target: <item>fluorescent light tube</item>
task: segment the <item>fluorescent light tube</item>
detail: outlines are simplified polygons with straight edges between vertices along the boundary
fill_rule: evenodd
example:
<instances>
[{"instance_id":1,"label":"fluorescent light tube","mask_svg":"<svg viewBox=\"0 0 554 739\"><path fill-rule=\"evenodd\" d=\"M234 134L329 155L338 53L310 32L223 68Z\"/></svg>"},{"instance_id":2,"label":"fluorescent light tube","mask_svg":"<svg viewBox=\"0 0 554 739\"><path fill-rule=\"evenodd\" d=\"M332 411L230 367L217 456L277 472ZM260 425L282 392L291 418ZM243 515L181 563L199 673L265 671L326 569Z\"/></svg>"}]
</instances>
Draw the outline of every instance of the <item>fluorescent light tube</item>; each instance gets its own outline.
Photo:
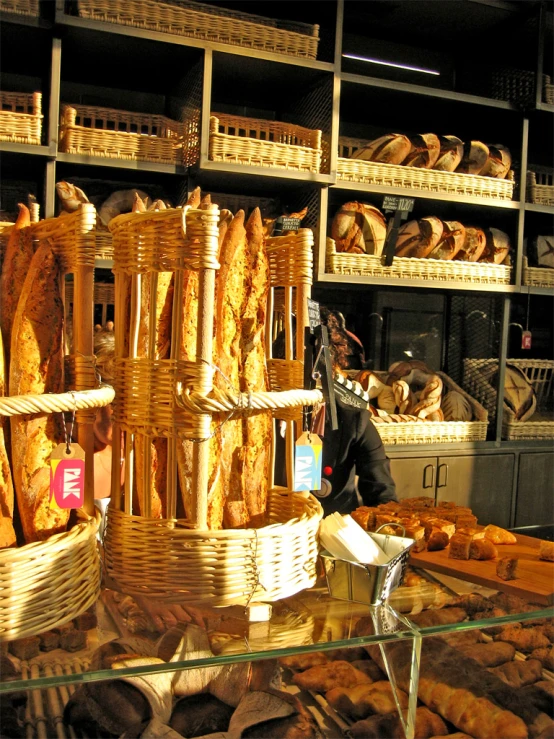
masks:
<instances>
[{"instance_id":1,"label":"fluorescent light tube","mask_svg":"<svg viewBox=\"0 0 554 739\"><path fill-rule=\"evenodd\" d=\"M342 54L343 57L355 60L391 67L417 72L438 76L440 76L440 72L432 70L396 63L375 59L349 54Z\"/></svg>"}]
</instances>

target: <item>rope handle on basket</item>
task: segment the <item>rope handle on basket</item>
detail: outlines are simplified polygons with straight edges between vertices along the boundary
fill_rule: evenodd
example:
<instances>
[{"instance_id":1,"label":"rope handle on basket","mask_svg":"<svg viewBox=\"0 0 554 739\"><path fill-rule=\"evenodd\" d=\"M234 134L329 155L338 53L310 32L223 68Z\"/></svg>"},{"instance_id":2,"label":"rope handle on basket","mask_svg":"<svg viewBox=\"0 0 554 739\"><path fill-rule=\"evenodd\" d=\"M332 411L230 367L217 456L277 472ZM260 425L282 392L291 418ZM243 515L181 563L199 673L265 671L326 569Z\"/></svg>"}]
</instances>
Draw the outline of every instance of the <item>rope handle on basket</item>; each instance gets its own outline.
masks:
<instances>
[{"instance_id":1,"label":"rope handle on basket","mask_svg":"<svg viewBox=\"0 0 554 739\"><path fill-rule=\"evenodd\" d=\"M66 411L81 410L104 407L108 405L113 401L115 394L114 388L108 385L104 385L99 388L55 394L51 393L36 395L32 394L0 397L0 416L11 416L23 414L52 413Z\"/></svg>"}]
</instances>

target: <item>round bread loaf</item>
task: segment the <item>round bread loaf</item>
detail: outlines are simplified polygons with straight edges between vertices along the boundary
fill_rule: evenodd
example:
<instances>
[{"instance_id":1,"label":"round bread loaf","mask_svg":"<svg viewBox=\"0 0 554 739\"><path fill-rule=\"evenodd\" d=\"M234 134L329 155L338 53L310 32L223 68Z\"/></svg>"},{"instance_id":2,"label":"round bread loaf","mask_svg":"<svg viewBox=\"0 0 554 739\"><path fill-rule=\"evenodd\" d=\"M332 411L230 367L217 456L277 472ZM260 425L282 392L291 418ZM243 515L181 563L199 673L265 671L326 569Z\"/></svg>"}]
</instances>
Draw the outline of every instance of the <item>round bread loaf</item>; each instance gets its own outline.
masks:
<instances>
[{"instance_id":1,"label":"round bread loaf","mask_svg":"<svg viewBox=\"0 0 554 739\"><path fill-rule=\"evenodd\" d=\"M416 221L410 221L405 224L399 229L396 247L396 257L407 257L424 258L428 256L437 245L443 233L443 225L441 220L434 216L429 216Z\"/></svg>"},{"instance_id":2,"label":"round bread loaf","mask_svg":"<svg viewBox=\"0 0 554 739\"><path fill-rule=\"evenodd\" d=\"M411 142L405 135L392 133L394 134L387 134L370 142L365 146L358 149L351 155L352 159L392 164L396 165L401 164L409 153L411 148Z\"/></svg>"},{"instance_id":3,"label":"round bread loaf","mask_svg":"<svg viewBox=\"0 0 554 739\"><path fill-rule=\"evenodd\" d=\"M455 257L456 260L475 262L480 259L486 247L486 236L483 230L477 227L467 226L465 228L465 241Z\"/></svg>"},{"instance_id":4,"label":"round bread loaf","mask_svg":"<svg viewBox=\"0 0 554 739\"><path fill-rule=\"evenodd\" d=\"M453 172L459 165L463 156L464 144L458 137L450 135L440 137L440 150L438 158L432 168L439 171Z\"/></svg>"},{"instance_id":5,"label":"round bread loaf","mask_svg":"<svg viewBox=\"0 0 554 739\"><path fill-rule=\"evenodd\" d=\"M460 393L456 391L449 391L442 401L441 406L445 421L463 421L467 422L472 420L472 410L469 401Z\"/></svg>"},{"instance_id":6,"label":"round bread loaf","mask_svg":"<svg viewBox=\"0 0 554 739\"><path fill-rule=\"evenodd\" d=\"M445 221L443 224L443 234L438 244L428 256L429 258L446 260L450 260L454 259L462 247L465 241L465 228L460 222L454 221Z\"/></svg>"},{"instance_id":7,"label":"round bread loaf","mask_svg":"<svg viewBox=\"0 0 554 739\"><path fill-rule=\"evenodd\" d=\"M380 256L383 250L386 234L386 221L382 213L372 205L353 201L344 204L336 213L331 226L331 234L336 244L337 252L364 253Z\"/></svg>"},{"instance_id":8,"label":"round bread loaf","mask_svg":"<svg viewBox=\"0 0 554 739\"><path fill-rule=\"evenodd\" d=\"M472 141L464 145L464 151L462 159L456 171L463 173L479 175L486 165L489 155L489 149L485 144L479 141Z\"/></svg>"},{"instance_id":9,"label":"round bread loaf","mask_svg":"<svg viewBox=\"0 0 554 739\"><path fill-rule=\"evenodd\" d=\"M434 134L419 134L411 137L411 148L407 157L402 163L403 165L421 168L431 168L435 165L440 153L440 142L438 137Z\"/></svg>"},{"instance_id":10,"label":"round bread loaf","mask_svg":"<svg viewBox=\"0 0 554 739\"><path fill-rule=\"evenodd\" d=\"M504 262L510 250L510 240L508 235L504 232L498 229L491 227L485 231L486 241L486 245L479 261L500 264Z\"/></svg>"},{"instance_id":11,"label":"round bread loaf","mask_svg":"<svg viewBox=\"0 0 554 739\"><path fill-rule=\"evenodd\" d=\"M234 709L227 705L210 694L205 693L188 696L180 699L175 705L170 720L169 725L184 737L192 738L218 732L226 732Z\"/></svg>"},{"instance_id":12,"label":"round bread loaf","mask_svg":"<svg viewBox=\"0 0 554 739\"><path fill-rule=\"evenodd\" d=\"M483 176L488 176L500 179L505 179L510 170L512 159L509 149L501 145L489 145L489 154L483 170L479 173Z\"/></svg>"}]
</instances>

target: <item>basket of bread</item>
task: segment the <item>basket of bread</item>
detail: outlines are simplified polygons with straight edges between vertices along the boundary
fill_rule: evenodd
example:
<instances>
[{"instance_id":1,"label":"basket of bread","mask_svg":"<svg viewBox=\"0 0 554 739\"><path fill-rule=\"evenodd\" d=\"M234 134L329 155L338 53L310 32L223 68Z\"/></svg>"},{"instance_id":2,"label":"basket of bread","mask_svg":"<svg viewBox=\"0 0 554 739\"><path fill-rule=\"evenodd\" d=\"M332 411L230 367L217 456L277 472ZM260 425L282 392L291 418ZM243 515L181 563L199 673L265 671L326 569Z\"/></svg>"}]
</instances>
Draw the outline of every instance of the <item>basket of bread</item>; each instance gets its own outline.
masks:
<instances>
[{"instance_id":1,"label":"basket of bread","mask_svg":"<svg viewBox=\"0 0 554 739\"><path fill-rule=\"evenodd\" d=\"M372 205L355 201L346 203L336 212L331 225L331 238L327 238L326 269L327 273L371 277L444 281L455 281L479 284L510 284L511 245L509 235L497 228L485 229L456 221L443 221L434 215L406 222L398 230L394 259L390 266L384 265L384 251L387 234L387 221L382 212Z\"/></svg>"},{"instance_id":2,"label":"basket of bread","mask_svg":"<svg viewBox=\"0 0 554 739\"><path fill-rule=\"evenodd\" d=\"M527 240L527 254L523 256L522 283L525 285L543 287L554 287L554 235L539 235L531 240Z\"/></svg>"},{"instance_id":3,"label":"basket of bread","mask_svg":"<svg viewBox=\"0 0 554 739\"><path fill-rule=\"evenodd\" d=\"M59 151L66 153L126 160L147 161L163 164L180 164L183 160L183 144L185 125L161 115L150 115L95 106L89 106L78 104L62 104L60 116Z\"/></svg>"},{"instance_id":4,"label":"basket of bread","mask_svg":"<svg viewBox=\"0 0 554 739\"><path fill-rule=\"evenodd\" d=\"M163 602L204 602L214 605L245 604L252 598L272 601L303 589L315 582L318 526L323 511L314 497L273 486L271 477L273 420L275 412L290 424L301 415L301 407L321 401L321 392L301 390L302 386L273 389L268 380L266 349L272 342L270 317L273 290L284 288L290 315L287 324L287 352L283 364L294 365L292 315L294 309L297 324L307 325L307 298L311 286L313 234L308 228L266 239L259 209L254 209L246 223L244 210L234 215L214 204L196 188L183 208L119 215L108 223L114 240L116 361L115 365L114 456L119 456L117 427L124 431L125 485L113 484L104 545L106 575L116 588L130 594L149 595ZM297 356L303 356L303 331L297 335ZM271 376L283 376L277 369Z\"/></svg>"},{"instance_id":5,"label":"basket of bread","mask_svg":"<svg viewBox=\"0 0 554 739\"><path fill-rule=\"evenodd\" d=\"M419 134L411 137L395 133L385 135L371 141L345 137L339 137L339 155L337 167L337 179L364 184L406 188L430 192L499 200L510 200L513 195L514 184L510 151L502 145L487 145L479 141L463 142L454 135Z\"/></svg>"},{"instance_id":6,"label":"basket of bread","mask_svg":"<svg viewBox=\"0 0 554 739\"><path fill-rule=\"evenodd\" d=\"M92 312L87 297L92 288L95 209L89 203L70 216L31 223L29 209L21 204L19 217L11 229L2 268L0 291L1 341L0 346L0 420L10 417L10 435L0 421L0 497L2 508L0 526L0 641L37 634L63 623L85 611L97 598L101 581L96 539L98 521L94 514L92 464L94 409L109 404L115 395L109 386L97 387L92 359ZM84 475L84 507L73 511L60 505L51 492L51 463L54 451L61 448L73 454L71 433L64 424L64 411L73 412L78 425L77 440L85 452ZM64 325L63 278L66 273L74 274L75 300L71 354L64 359Z\"/></svg>"},{"instance_id":7,"label":"basket of bread","mask_svg":"<svg viewBox=\"0 0 554 739\"><path fill-rule=\"evenodd\" d=\"M234 9L222 8L190 0L176 2L155 0L78 0L78 13L80 17L105 22L132 26L152 31L196 38L212 42L234 45L291 56L316 59L319 39L319 26L304 23L271 19Z\"/></svg>"},{"instance_id":8,"label":"basket of bread","mask_svg":"<svg viewBox=\"0 0 554 739\"><path fill-rule=\"evenodd\" d=\"M506 363L504 387L502 437L509 440L524 439L546 439L554 437L554 360L508 359ZM491 359L464 359L464 385L487 409L492 420L496 417L498 374L498 361Z\"/></svg>"},{"instance_id":9,"label":"basket of bread","mask_svg":"<svg viewBox=\"0 0 554 739\"><path fill-rule=\"evenodd\" d=\"M532 203L541 205L554 206L554 169L532 165L527 174L527 200Z\"/></svg>"},{"instance_id":10,"label":"basket of bread","mask_svg":"<svg viewBox=\"0 0 554 739\"><path fill-rule=\"evenodd\" d=\"M0 11L22 15L35 16L39 16L39 0L0 0Z\"/></svg>"},{"instance_id":11,"label":"basket of bread","mask_svg":"<svg viewBox=\"0 0 554 739\"><path fill-rule=\"evenodd\" d=\"M42 110L42 94L38 92L30 93L8 92L0 92L0 141L4 141L22 144L40 145L43 119Z\"/></svg>"},{"instance_id":12,"label":"basket of bread","mask_svg":"<svg viewBox=\"0 0 554 739\"><path fill-rule=\"evenodd\" d=\"M489 416L485 408L444 373L432 370L419 360L392 363L387 372L364 370L358 372L348 371L348 378L337 375L336 380L366 400L371 418L385 444L450 443L485 440Z\"/></svg>"},{"instance_id":13,"label":"basket of bread","mask_svg":"<svg viewBox=\"0 0 554 739\"><path fill-rule=\"evenodd\" d=\"M210 118L209 159L220 162L252 166L276 168L317 173L320 171L322 155L322 132L289 123L250 118L220 113L213 113Z\"/></svg>"}]
</instances>

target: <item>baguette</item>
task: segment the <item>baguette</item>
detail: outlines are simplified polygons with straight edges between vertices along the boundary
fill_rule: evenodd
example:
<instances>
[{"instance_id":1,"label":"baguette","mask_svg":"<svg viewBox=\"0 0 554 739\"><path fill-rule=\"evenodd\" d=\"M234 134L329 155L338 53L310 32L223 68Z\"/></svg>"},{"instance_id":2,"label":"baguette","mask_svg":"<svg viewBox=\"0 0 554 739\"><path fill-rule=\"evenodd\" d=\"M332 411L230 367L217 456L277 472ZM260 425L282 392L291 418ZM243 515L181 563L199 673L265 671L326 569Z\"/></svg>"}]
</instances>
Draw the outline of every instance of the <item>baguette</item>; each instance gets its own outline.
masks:
<instances>
[{"instance_id":1,"label":"baguette","mask_svg":"<svg viewBox=\"0 0 554 739\"><path fill-rule=\"evenodd\" d=\"M16 545L16 537L13 525L14 497L13 483L5 443L3 425L4 419L0 415L0 548L10 547ZM6 385L5 376L5 369L3 345L1 331L0 334L0 398L5 394L5 389Z\"/></svg>"},{"instance_id":2,"label":"baguette","mask_svg":"<svg viewBox=\"0 0 554 739\"><path fill-rule=\"evenodd\" d=\"M0 326L3 338L6 365L9 369L9 359L12 328L19 298L33 254L33 245L30 227L30 214L28 208L20 202L18 216L9 237L4 256L0 282Z\"/></svg>"},{"instance_id":3,"label":"baguette","mask_svg":"<svg viewBox=\"0 0 554 739\"><path fill-rule=\"evenodd\" d=\"M14 319L12 332L10 377L9 386L11 395L27 394L58 393L64 391L62 337L64 311L60 295L60 271L50 245L44 242L34 255L22 289ZM24 536L27 543L48 538L52 534L65 531L70 511L49 506L50 480L50 456L54 448L64 440L63 417L60 413L46 414L20 415L11 417L13 476Z\"/></svg>"},{"instance_id":4,"label":"baguette","mask_svg":"<svg viewBox=\"0 0 554 739\"><path fill-rule=\"evenodd\" d=\"M254 208L246 225L248 274L250 281L244 309L242 313L241 347L242 392L268 391L269 387L265 357L264 336L267 298L270 282L269 263L264 243L262 219L259 208ZM271 459L273 421L271 413L267 411L243 418L244 463L242 477L242 492L248 515L248 526L258 527L264 524L267 505L269 468Z\"/></svg>"}]
</instances>

